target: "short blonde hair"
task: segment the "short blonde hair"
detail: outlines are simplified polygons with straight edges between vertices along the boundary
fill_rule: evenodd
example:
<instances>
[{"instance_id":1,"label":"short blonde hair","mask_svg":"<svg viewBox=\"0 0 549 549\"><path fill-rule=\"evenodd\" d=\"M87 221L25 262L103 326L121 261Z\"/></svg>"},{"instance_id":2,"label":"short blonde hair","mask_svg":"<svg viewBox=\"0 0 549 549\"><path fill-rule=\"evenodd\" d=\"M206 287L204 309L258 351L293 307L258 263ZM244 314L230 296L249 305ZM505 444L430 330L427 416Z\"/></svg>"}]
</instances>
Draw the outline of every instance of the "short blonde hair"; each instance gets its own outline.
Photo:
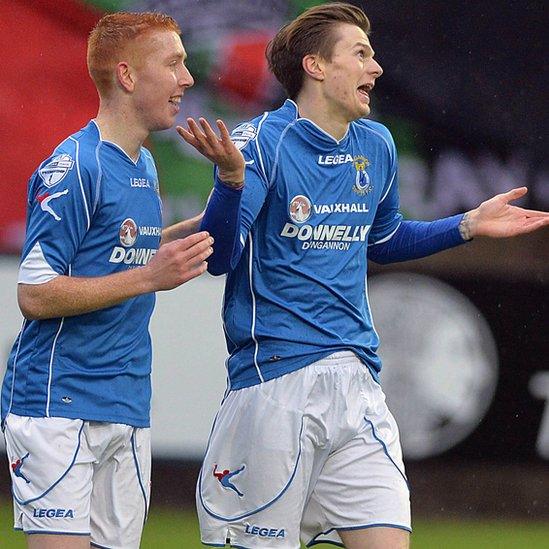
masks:
<instances>
[{"instance_id":1,"label":"short blonde hair","mask_svg":"<svg viewBox=\"0 0 549 549\"><path fill-rule=\"evenodd\" d=\"M115 68L127 46L137 38L144 35L152 30L160 30L173 31L180 35L181 30L176 21L171 17L162 13L150 12L133 13L129 12L119 12L110 14L101 18L91 32L88 39L87 62L89 73L101 96L107 95L113 87L114 81L113 75Z\"/></svg>"}]
</instances>

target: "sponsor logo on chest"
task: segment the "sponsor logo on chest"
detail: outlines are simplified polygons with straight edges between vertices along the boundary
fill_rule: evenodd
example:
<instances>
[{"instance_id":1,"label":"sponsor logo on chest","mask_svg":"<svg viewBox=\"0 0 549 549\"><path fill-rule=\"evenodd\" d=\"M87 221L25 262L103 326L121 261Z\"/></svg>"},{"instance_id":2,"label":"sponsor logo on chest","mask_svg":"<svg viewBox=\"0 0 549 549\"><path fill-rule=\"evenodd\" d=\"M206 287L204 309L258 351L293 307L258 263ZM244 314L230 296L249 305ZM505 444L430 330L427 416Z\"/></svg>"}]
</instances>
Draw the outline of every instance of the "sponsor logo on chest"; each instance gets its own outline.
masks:
<instances>
[{"instance_id":1,"label":"sponsor logo on chest","mask_svg":"<svg viewBox=\"0 0 549 549\"><path fill-rule=\"evenodd\" d=\"M162 228L157 226L138 226L136 222L131 218L126 218L122 223L119 230L119 239L121 246L114 246L109 259L109 263L132 265L145 265L153 258L157 251L157 247L133 247L137 240L138 236L148 236L161 237Z\"/></svg>"},{"instance_id":2,"label":"sponsor logo on chest","mask_svg":"<svg viewBox=\"0 0 549 549\"><path fill-rule=\"evenodd\" d=\"M350 249L351 244L355 242L365 242L371 225L327 224L305 224L313 214L332 214L336 213L351 214L365 214L369 212L368 206L364 203L348 203L312 204L308 197L304 195L297 195L290 201L288 212L293 223L287 221L282 229L280 236L301 241L303 250L312 249L345 251Z\"/></svg>"}]
</instances>

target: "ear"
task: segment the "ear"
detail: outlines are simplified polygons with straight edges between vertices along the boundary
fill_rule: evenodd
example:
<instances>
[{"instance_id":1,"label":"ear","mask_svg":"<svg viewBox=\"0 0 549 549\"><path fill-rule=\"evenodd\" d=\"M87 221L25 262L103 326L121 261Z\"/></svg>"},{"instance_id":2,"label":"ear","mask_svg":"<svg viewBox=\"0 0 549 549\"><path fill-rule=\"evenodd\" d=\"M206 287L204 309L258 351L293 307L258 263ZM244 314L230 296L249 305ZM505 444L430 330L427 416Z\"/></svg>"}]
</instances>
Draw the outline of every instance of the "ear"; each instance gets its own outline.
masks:
<instances>
[{"instance_id":1,"label":"ear","mask_svg":"<svg viewBox=\"0 0 549 549\"><path fill-rule=\"evenodd\" d=\"M133 92L135 85L135 78L133 70L129 63L125 62L119 62L116 68L116 74L118 82L123 89L128 92Z\"/></svg>"},{"instance_id":2,"label":"ear","mask_svg":"<svg viewBox=\"0 0 549 549\"><path fill-rule=\"evenodd\" d=\"M302 67L306 75L317 81L323 81L325 77L324 70L324 63L322 59L319 55L312 54L308 54L303 58L302 63Z\"/></svg>"}]
</instances>

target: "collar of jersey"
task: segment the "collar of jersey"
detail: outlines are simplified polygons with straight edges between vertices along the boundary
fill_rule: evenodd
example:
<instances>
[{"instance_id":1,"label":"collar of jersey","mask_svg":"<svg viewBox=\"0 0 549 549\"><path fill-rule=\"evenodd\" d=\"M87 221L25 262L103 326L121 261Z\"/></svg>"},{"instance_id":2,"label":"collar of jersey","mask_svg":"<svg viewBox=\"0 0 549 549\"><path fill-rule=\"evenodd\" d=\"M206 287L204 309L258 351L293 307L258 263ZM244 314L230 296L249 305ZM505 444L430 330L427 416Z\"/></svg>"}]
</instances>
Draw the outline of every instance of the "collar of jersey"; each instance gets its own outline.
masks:
<instances>
[{"instance_id":1,"label":"collar of jersey","mask_svg":"<svg viewBox=\"0 0 549 549\"><path fill-rule=\"evenodd\" d=\"M338 140L321 128L315 123L309 119L304 117L300 117L299 114L298 106L292 99L287 99L284 107L291 108L297 122L309 133L322 142L329 146L340 145L344 144L348 138L350 131L350 124L344 136L339 140Z\"/></svg>"},{"instance_id":2,"label":"collar of jersey","mask_svg":"<svg viewBox=\"0 0 549 549\"><path fill-rule=\"evenodd\" d=\"M102 138L100 129L95 120L96 119L92 119L91 122L95 127L98 134L99 139L102 143L107 145L115 149L123 156L125 160L129 161L132 165L137 166L140 160L141 156L141 148L137 160L134 161L120 146L115 143L111 141L105 140Z\"/></svg>"}]
</instances>

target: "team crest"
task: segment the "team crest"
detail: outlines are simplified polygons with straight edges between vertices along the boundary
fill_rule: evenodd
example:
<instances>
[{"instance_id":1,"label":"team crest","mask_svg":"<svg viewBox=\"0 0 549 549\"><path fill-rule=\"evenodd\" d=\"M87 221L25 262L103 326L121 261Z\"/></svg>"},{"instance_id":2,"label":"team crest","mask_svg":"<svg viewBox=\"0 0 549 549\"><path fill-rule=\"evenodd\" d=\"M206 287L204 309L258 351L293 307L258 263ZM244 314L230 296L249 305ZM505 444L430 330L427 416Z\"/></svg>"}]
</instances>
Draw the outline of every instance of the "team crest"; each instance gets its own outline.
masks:
<instances>
[{"instance_id":1,"label":"team crest","mask_svg":"<svg viewBox=\"0 0 549 549\"><path fill-rule=\"evenodd\" d=\"M72 168L74 164L74 161L70 155L66 154L61 154L52 159L48 164L41 168L38 172L46 187L50 188L60 183Z\"/></svg>"},{"instance_id":2,"label":"team crest","mask_svg":"<svg viewBox=\"0 0 549 549\"><path fill-rule=\"evenodd\" d=\"M239 150L243 149L248 143L250 140L254 139L257 135L257 130L255 126L249 123L243 123L236 127L233 131L231 135L231 139L235 145Z\"/></svg>"},{"instance_id":3,"label":"team crest","mask_svg":"<svg viewBox=\"0 0 549 549\"><path fill-rule=\"evenodd\" d=\"M122 222L119 232L119 236L122 246L126 247L130 247L134 245L136 241L137 237L138 229L137 225L133 219L127 218Z\"/></svg>"},{"instance_id":4,"label":"team crest","mask_svg":"<svg viewBox=\"0 0 549 549\"><path fill-rule=\"evenodd\" d=\"M371 164L366 157L358 155L354 159L353 164L356 170L355 182L352 189L353 191L361 196L363 196L367 194L373 190L373 187L370 183L370 178L365 169Z\"/></svg>"},{"instance_id":5,"label":"team crest","mask_svg":"<svg viewBox=\"0 0 549 549\"><path fill-rule=\"evenodd\" d=\"M296 195L291 201L289 207L289 214L293 221L297 223L303 223L308 220L311 214L311 202L306 196L302 195Z\"/></svg>"}]
</instances>

